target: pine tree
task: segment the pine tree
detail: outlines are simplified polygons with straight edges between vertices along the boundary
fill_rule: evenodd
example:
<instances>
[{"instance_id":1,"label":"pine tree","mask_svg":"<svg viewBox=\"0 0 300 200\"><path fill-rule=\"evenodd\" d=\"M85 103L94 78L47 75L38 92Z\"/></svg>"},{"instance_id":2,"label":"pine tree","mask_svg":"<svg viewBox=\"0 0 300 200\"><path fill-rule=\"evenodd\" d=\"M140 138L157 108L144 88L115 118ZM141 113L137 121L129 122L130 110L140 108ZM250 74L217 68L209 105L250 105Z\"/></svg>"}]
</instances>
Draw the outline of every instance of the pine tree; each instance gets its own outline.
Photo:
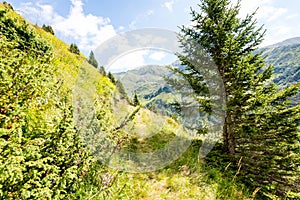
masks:
<instances>
[{"instance_id":1,"label":"pine tree","mask_svg":"<svg viewBox=\"0 0 300 200\"><path fill-rule=\"evenodd\" d=\"M110 79L113 84L116 84L116 81L112 73L110 71L108 74L108 78Z\"/></svg>"},{"instance_id":2,"label":"pine tree","mask_svg":"<svg viewBox=\"0 0 300 200\"><path fill-rule=\"evenodd\" d=\"M89 64L93 65L95 68L98 68L98 63L96 59L95 58L93 51L91 51L89 57L89 61L88 59Z\"/></svg>"},{"instance_id":3,"label":"pine tree","mask_svg":"<svg viewBox=\"0 0 300 200\"><path fill-rule=\"evenodd\" d=\"M104 67L102 66L100 66L99 71L103 76L106 76L107 75Z\"/></svg>"},{"instance_id":4,"label":"pine tree","mask_svg":"<svg viewBox=\"0 0 300 200\"><path fill-rule=\"evenodd\" d=\"M79 55L80 53L80 51L78 47L75 43L72 43L70 46L69 51L72 53Z\"/></svg>"},{"instance_id":5,"label":"pine tree","mask_svg":"<svg viewBox=\"0 0 300 200\"><path fill-rule=\"evenodd\" d=\"M289 191L299 192L299 179L300 175L299 168L299 135L298 131L300 107L299 105L293 107L288 99L298 92L299 85L294 85L280 91L272 81L273 66L266 66L260 53L255 53L262 41L265 33L263 26L257 27L257 23L254 18L255 12L242 19L238 16L240 9L240 1L235 5L231 5L229 0L201 0L199 12L191 11L193 25L181 27L180 41L184 52L178 56L182 65L187 66L183 69L172 69L188 81L199 97L209 97L209 91L204 78L195 65L193 55L202 54L197 46L201 46L213 60L224 83L225 92L226 114L223 130L223 142L224 150L233 161L242 158L243 167L240 173L245 181L256 187L261 187L263 192L275 192L279 195L285 195ZM211 105L204 101L199 101L205 111L211 111Z\"/></svg>"},{"instance_id":6,"label":"pine tree","mask_svg":"<svg viewBox=\"0 0 300 200\"><path fill-rule=\"evenodd\" d=\"M140 101L139 101L136 91L134 94L133 102L133 106L137 106L140 105Z\"/></svg>"},{"instance_id":7,"label":"pine tree","mask_svg":"<svg viewBox=\"0 0 300 200\"><path fill-rule=\"evenodd\" d=\"M47 26L44 24L43 23L42 29L46 31L47 32L52 33L50 34L55 35L53 28L49 25Z\"/></svg>"},{"instance_id":8,"label":"pine tree","mask_svg":"<svg viewBox=\"0 0 300 200\"><path fill-rule=\"evenodd\" d=\"M128 96L124 87L121 81L119 80L117 80L116 83L116 87L118 88L121 98L122 99L124 99L128 101L126 102L130 102Z\"/></svg>"}]
</instances>

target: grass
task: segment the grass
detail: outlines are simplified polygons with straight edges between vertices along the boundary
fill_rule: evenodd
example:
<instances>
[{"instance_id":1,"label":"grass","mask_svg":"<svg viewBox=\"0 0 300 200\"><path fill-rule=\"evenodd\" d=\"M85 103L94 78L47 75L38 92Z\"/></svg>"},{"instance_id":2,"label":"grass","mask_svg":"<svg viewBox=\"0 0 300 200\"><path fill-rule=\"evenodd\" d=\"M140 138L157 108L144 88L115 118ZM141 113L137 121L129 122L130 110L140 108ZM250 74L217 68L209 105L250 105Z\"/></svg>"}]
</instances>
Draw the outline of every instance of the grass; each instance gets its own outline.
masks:
<instances>
[{"instance_id":1,"label":"grass","mask_svg":"<svg viewBox=\"0 0 300 200\"><path fill-rule=\"evenodd\" d=\"M230 179L222 172L211 168L203 161L198 161L197 156L200 142L194 141L192 145L188 149L180 158L167 167L154 172L140 173L133 173L119 172L116 184L111 187L109 191L121 191L118 193L110 192L107 199L167 199L210 199L251 199L251 193L241 185Z\"/></svg>"}]
</instances>

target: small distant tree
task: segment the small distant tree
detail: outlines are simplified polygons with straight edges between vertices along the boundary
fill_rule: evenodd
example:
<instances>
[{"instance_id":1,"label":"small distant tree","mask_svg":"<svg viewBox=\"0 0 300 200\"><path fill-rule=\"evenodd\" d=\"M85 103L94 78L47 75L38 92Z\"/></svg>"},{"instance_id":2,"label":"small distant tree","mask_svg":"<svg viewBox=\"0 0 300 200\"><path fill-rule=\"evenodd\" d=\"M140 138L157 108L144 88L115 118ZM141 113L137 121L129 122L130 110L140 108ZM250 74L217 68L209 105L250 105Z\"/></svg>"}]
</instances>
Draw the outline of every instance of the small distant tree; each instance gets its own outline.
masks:
<instances>
[{"instance_id":1,"label":"small distant tree","mask_svg":"<svg viewBox=\"0 0 300 200\"><path fill-rule=\"evenodd\" d=\"M95 58L93 51L91 51L89 57L89 61L88 59L89 64L93 65L95 68L98 68L98 63L96 59Z\"/></svg>"},{"instance_id":2,"label":"small distant tree","mask_svg":"<svg viewBox=\"0 0 300 200\"><path fill-rule=\"evenodd\" d=\"M136 93L137 92L135 92L133 100L133 105L136 106L140 105L140 102L138 97Z\"/></svg>"},{"instance_id":3,"label":"small distant tree","mask_svg":"<svg viewBox=\"0 0 300 200\"><path fill-rule=\"evenodd\" d=\"M7 8L8 8L12 10L14 10L10 3L9 3L5 1L3 1L3 5Z\"/></svg>"},{"instance_id":4,"label":"small distant tree","mask_svg":"<svg viewBox=\"0 0 300 200\"><path fill-rule=\"evenodd\" d=\"M112 73L110 71L108 74L108 78L110 79L113 84L116 84L116 81Z\"/></svg>"},{"instance_id":5,"label":"small distant tree","mask_svg":"<svg viewBox=\"0 0 300 200\"><path fill-rule=\"evenodd\" d=\"M100 66L99 71L102 75L106 76L106 72L104 67L102 66Z\"/></svg>"},{"instance_id":6,"label":"small distant tree","mask_svg":"<svg viewBox=\"0 0 300 200\"><path fill-rule=\"evenodd\" d=\"M75 43L72 43L70 46L69 50L71 53L78 54L79 56L80 52L80 51L78 47Z\"/></svg>"},{"instance_id":7,"label":"small distant tree","mask_svg":"<svg viewBox=\"0 0 300 200\"><path fill-rule=\"evenodd\" d=\"M43 23L42 29L46 31L47 32L52 33L50 34L55 35L53 28L49 25L48 26L44 24Z\"/></svg>"},{"instance_id":8,"label":"small distant tree","mask_svg":"<svg viewBox=\"0 0 300 200\"><path fill-rule=\"evenodd\" d=\"M119 80L117 80L116 85L116 86L118 89L120 93L122 99L124 99L128 101L126 102L130 102L128 96L124 87L121 81Z\"/></svg>"}]
</instances>

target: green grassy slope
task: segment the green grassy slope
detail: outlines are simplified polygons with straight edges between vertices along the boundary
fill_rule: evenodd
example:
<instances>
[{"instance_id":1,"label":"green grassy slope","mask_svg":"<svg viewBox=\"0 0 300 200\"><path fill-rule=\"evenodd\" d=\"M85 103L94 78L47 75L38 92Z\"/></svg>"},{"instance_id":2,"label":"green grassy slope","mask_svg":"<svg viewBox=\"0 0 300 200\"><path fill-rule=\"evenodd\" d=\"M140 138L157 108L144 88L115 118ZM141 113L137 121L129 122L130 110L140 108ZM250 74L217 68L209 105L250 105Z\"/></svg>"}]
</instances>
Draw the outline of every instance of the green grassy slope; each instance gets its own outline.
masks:
<instances>
[{"instance_id":1,"label":"green grassy slope","mask_svg":"<svg viewBox=\"0 0 300 200\"><path fill-rule=\"evenodd\" d=\"M81 188L79 183L90 169L94 162L88 154L79 139L73 119L72 96L72 91L80 69L84 68L91 80L104 87L99 87L98 94L104 96L110 92L114 87L107 78L100 75L92 66L88 65L84 56L70 53L67 45L52 35L29 23L16 13L6 4L0 4L0 47L0 75L1 79L0 88L0 199L10 198L17 199L63 199Z\"/></svg>"}]
</instances>

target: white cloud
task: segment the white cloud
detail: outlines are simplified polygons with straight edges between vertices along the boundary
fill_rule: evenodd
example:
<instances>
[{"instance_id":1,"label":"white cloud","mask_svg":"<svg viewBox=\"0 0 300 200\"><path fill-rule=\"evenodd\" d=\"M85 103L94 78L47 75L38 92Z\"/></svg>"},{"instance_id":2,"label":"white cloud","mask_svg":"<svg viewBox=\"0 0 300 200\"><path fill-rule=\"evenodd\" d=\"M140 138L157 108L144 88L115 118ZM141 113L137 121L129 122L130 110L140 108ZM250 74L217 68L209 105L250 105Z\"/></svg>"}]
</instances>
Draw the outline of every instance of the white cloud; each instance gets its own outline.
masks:
<instances>
[{"instance_id":1,"label":"white cloud","mask_svg":"<svg viewBox=\"0 0 300 200\"><path fill-rule=\"evenodd\" d=\"M155 52L151 54L150 54L149 58L150 58L156 61L160 61L168 55L164 52L158 51L156 52Z\"/></svg>"},{"instance_id":2,"label":"white cloud","mask_svg":"<svg viewBox=\"0 0 300 200\"><path fill-rule=\"evenodd\" d=\"M167 8L170 12L173 12L173 9L174 1L167 1L169 2L164 2L162 6L163 7Z\"/></svg>"},{"instance_id":3,"label":"white cloud","mask_svg":"<svg viewBox=\"0 0 300 200\"><path fill-rule=\"evenodd\" d=\"M148 10L146 14L146 16L149 16L154 14L154 10Z\"/></svg>"},{"instance_id":4,"label":"white cloud","mask_svg":"<svg viewBox=\"0 0 300 200\"><path fill-rule=\"evenodd\" d=\"M118 72L130 70L140 67L144 66L146 65L145 56L149 54L149 50L140 50L132 52L122 55L115 60L110 65L106 70L113 72Z\"/></svg>"},{"instance_id":5,"label":"white cloud","mask_svg":"<svg viewBox=\"0 0 300 200\"><path fill-rule=\"evenodd\" d=\"M146 19L150 16L154 14L155 13L154 10L150 10L152 9L148 10L147 9L146 13L141 14L137 16L134 20L133 19L129 25L129 28L132 29L136 29L136 24L140 22L145 20Z\"/></svg>"},{"instance_id":6,"label":"white cloud","mask_svg":"<svg viewBox=\"0 0 300 200\"><path fill-rule=\"evenodd\" d=\"M285 8L277 8L272 6L268 6L267 8L267 6L262 9L258 11L257 18L260 19L264 19L268 21L266 22L270 22L275 20L287 13L289 11Z\"/></svg>"},{"instance_id":7,"label":"white cloud","mask_svg":"<svg viewBox=\"0 0 300 200\"><path fill-rule=\"evenodd\" d=\"M258 8L256 15L254 16L258 21L258 26L265 24L264 28L268 31L266 33L265 38L261 46L271 45L275 43L280 42L291 37L297 36L299 32L294 25L296 21L291 21L296 19L299 15L292 12L286 7L282 6L278 6L276 0L242 0L241 3L240 17L244 17L248 14L252 13ZM238 0L234 0L233 3L234 5Z\"/></svg>"},{"instance_id":8,"label":"white cloud","mask_svg":"<svg viewBox=\"0 0 300 200\"><path fill-rule=\"evenodd\" d=\"M37 4L28 3L22 4L22 11L29 15L36 15L42 18L43 22L51 25L56 33L60 33L62 36L74 38L78 43L79 48L83 51L88 52L93 49L106 40L117 34L113 26L112 26L109 18L104 18L100 16L96 16L91 14L85 14L83 10L83 4L82 0L71 0L71 6L70 11L67 17L64 17L56 13L51 5L36 3Z\"/></svg>"},{"instance_id":9,"label":"white cloud","mask_svg":"<svg viewBox=\"0 0 300 200\"><path fill-rule=\"evenodd\" d=\"M298 14L292 14L290 15L289 15L285 18L288 20L299 18L300 15Z\"/></svg>"},{"instance_id":10,"label":"white cloud","mask_svg":"<svg viewBox=\"0 0 300 200\"><path fill-rule=\"evenodd\" d=\"M279 42L281 42L286 39L297 36L298 35L294 35L293 31L294 32L292 27L285 25L276 25L278 26L271 27L268 29L267 30L267 35L269 35L269 37L266 37L264 41L262 46L266 46L275 44Z\"/></svg>"},{"instance_id":11,"label":"white cloud","mask_svg":"<svg viewBox=\"0 0 300 200\"><path fill-rule=\"evenodd\" d=\"M255 18L259 19L260 20L265 20L269 22L277 19L287 13L289 11L285 8L283 8L274 6L274 0L245 0L241 1L241 7L240 14L243 18L244 17L248 14L249 14L253 13L258 7L258 10L255 16ZM234 6L237 2L237 0L234 0L233 2Z\"/></svg>"}]
</instances>

